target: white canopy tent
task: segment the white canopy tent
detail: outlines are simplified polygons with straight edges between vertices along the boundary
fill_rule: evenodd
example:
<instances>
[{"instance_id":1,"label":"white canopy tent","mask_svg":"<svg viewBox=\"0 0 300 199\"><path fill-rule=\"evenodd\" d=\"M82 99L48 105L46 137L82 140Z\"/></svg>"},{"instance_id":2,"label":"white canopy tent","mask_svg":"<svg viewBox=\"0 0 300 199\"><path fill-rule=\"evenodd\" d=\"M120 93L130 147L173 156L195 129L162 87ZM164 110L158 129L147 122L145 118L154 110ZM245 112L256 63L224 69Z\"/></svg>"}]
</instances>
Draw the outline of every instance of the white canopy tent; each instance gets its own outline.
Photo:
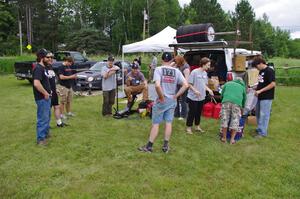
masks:
<instances>
[{"instance_id":1,"label":"white canopy tent","mask_svg":"<svg viewBox=\"0 0 300 199\"><path fill-rule=\"evenodd\" d=\"M157 53L166 52L173 52L174 50L173 48L169 47L169 44L176 44L177 42L175 37L176 35L176 29L173 28L169 26L168 26L158 33L144 40L137 42L125 45L122 46L122 59L124 62L124 54L127 53L149 52L159 52ZM122 87L122 92L124 92L124 81ZM125 75L124 74L124 70L122 74ZM124 78L124 76L123 75L123 80Z\"/></svg>"},{"instance_id":2,"label":"white canopy tent","mask_svg":"<svg viewBox=\"0 0 300 199\"><path fill-rule=\"evenodd\" d=\"M141 41L126 45L122 45L122 53L128 53L147 52L173 52L173 48L169 47L169 43L170 44L178 43L174 37L176 36L176 30L168 26L165 28L160 32L156 34L151 37Z\"/></svg>"}]
</instances>

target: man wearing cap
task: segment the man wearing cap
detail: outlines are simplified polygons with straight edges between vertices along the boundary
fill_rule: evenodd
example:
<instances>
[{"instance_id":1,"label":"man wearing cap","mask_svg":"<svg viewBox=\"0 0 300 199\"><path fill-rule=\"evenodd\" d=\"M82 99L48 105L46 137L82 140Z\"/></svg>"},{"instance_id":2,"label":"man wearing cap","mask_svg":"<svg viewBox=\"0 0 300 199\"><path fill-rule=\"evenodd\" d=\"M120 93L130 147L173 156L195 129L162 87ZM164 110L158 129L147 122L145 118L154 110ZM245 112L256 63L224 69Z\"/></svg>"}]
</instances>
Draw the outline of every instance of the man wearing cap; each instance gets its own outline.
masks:
<instances>
[{"instance_id":1,"label":"man wearing cap","mask_svg":"<svg viewBox=\"0 0 300 199\"><path fill-rule=\"evenodd\" d=\"M127 106L128 110L130 109L132 102L132 95L134 95L142 93L143 95L143 101L147 101L148 99L148 87L147 82L142 72L139 71L139 67L137 64L133 63L131 66L132 70L131 71L126 77L126 82L125 93L127 97L128 101Z\"/></svg>"},{"instance_id":2,"label":"man wearing cap","mask_svg":"<svg viewBox=\"0 0 300 199\"><path fill-rule=\"evenodd\" d=\"M73 96L73 92L72 87L74 83L74 80L78 77L73 72L71 68L69 68L73 65L74 61L72 57L66 57L63 59L63 63L58 69L59 84L57 88L58 93L60 97L60 104L61 118L66 119L66 117L64 113L64 108L66 108L67 116L71 117L75 115L71 112L71 104Z\"/></svg>"},{"instance_id":3,"label":"man wearing cap","mask_svg":"<svg viewBox=\"0 0 300 199\"><path fill-rule=\"evenodd\" d=\"M37 144L43 146L47 144L46 140L49 136L49 131L50 125L49 127L51 112L51 90L48 76L47 75L47 70L45 67L48 63L49 61L47 57L47 53L48 53L46 49L40 49L37 53L37 60L38 64L36 66L33 70L33 90L35 101L37 105Z\"/></svg>"},{"instance_id":4,"label":"man wearing cap","mask_svg":"<svg viewBox=\"0 0 300 199\"><path fill-rule=\"evenodd\" d=\"M57 127L63 127L67 125L61 120L60 107L58 99L57 91L56 90L56 79L55 81L56 75L52 67L53 61L53 54L49 51L47 54L48 61L49 61L47 65L46 66L47 71L52 94L51 101L51 105L53 108L54 113L56 120Z\"/></svg>"},{"instance_id":5,"label":"man wearing cap","mask_svg":"<svg viewBox=\"0 0 300 199\"><path fill-rule=\"evenodd\" d=\"M259 70L258 83L257 88L255 94L258 98L258 99L256 107L257 127L256 131L257 133L256 138L262 138L267 136L267 133L268 127L271 111L272 102L274 98L275 86L276 86L275 79L275 74L274 70L266 65L266 61L260 57L258 57L253 60L252 65L252 66L257 68Z\"/></svg>"},{"instance_id":6,"label":"man wearing cap","mask_svg":"<svg viewBox=\"0 0 300 199\"><path fill-rule=\"evenodd\" d=\"M109 56L108 59L106 66L103 67L101 73L102 77L102 86L103 96L102 115L105 116L111 116L112 114L112 107L115 101L116 83L117 85L116 76L116 72L120 69L118 66L114 65L113 66L114 58L113 56Z\"/></svg>"},{"instance_id":7,"label":"man wearing cap","mask_svg":"<svg viewBox=\"0 0 300 199\"><path fill-rule=\"evenodd\" d=\"M158 134L159 130L159 124L164 121L166 122L165 127L164 143L162 149L165 154L169 151L169 143L170 137L172 133L172 123L174 116L174 110L176 106L177 98L182 95L187 88L188 88L188 84L181 72L176 68L172 67L171 64L173 58L172 53L166 52L162 54L162 66L156 68L154 74L155 89L158 96L153 107L152 112L152 125L148 142L145 146L139 147L138 150L144 152L152 152L152 147L155 140ZM182 85L178 92L176 94L177 85Z\"/></svg>"}]
</instances>

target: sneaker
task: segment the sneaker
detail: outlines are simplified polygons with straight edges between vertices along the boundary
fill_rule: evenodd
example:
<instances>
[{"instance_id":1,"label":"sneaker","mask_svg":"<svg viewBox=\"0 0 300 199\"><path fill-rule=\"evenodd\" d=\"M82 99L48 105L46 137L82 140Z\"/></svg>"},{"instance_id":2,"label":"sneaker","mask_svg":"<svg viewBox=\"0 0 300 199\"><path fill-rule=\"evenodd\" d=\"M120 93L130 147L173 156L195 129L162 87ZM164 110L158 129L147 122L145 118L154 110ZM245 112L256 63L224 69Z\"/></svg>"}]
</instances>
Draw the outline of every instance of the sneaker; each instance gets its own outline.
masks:
<instances>
[{"instance_id":1,"label":"sneaker","mask_svg":"<svg viewBox=\"0 0 300 199\"><path fill-rule=\"evenodd\" d=\"M142 146L138 148L139 151L144 152L152 153L153 150L152 147L148 147L145 145L146 146Z\"/></svg>"},{"instance_id":2,"label":"sneaker","mask_svg":"<svg viewBox=\"0 0 300 199\"><path fill-rule=\"evenodd\" d=\"M69 126L69 125L63 122L61 124L57 124L57 127L62 127Z\"/></svg>"},{"instance_id":3,"label":"sneaker","mask_svg":"<svg viewBox=\"0 0 300 199\"><path fill-rule=\"evenodd\" d=\"M178 120L184 120L184 118L183 117L179 117Z\"/></svg>"},{"instance_id":4,"label":"sneaker","mask_svg":"<svg viewBox=\"0 0 300 199\"><path fill-rule=\"evenodd\" d=\"M165 153L168 153L169 151L169 147L170 146L166 145L162 147L162 151Z\"/></svg>"},{"instance_id":5,"label":"sneaker","mask_svg":"<svg viewBox=\"0 0 300 199\"><path fill-rule=\"evenodd\" d=\"M69 117L74 117L76 115L74 113L70 112L68 112L67 115Z\"/></svg>"},{"instance_id":6,"label":"sneaker","mask_svg":"<svg viewBox=\"0 0 300 199\"><path fill-rule=\"evenodd\" d=\"M193 133L191 127L189 127L186 129L186 133L192 135Z\"/></svg>"},{"instance_id":7,"label":"sneaker","mask_svg":"<svg viewBox=\"0 0 300 199\"><path fill-rule=\"evenodd\" d=\"M47 146L47 144L46 140L41 140L37 142L37 145L40 146Z\"/></svg>"},{"instance_id":8,"label":"sneaker","mask_svg":"<svg viewBox=\"0 0 300 199\"><path fill-rule=\"evenodd\" d=\"M257 136L254 136L255 139L260 139L265 137L259 134L255 135Z\"/></svg>"}]
</instances>

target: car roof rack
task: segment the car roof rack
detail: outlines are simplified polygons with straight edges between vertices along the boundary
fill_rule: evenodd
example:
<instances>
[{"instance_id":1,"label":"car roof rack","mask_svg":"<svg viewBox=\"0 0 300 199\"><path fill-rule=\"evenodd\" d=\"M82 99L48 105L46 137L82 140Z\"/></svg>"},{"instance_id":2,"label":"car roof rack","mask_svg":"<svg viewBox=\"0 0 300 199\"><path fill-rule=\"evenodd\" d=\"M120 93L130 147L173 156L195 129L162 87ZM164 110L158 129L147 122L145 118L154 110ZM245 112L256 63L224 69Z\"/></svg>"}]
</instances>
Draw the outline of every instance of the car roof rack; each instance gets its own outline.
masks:
<instances>
[{"instance_id":1,"label":"car roof rack","mask_svg":"<svg viewBox=\"0 0 300 199\"><path fill-rule=\"evenodd\" d=\"M179 48L188 50L195 49L201 49L218 48L235 48L240 45L246 45L244 44L250 45L254 43L250 41L226 41L222 40L220 41L202 42L181 43L173 44L169 44L169 47Z\"/></svg>"}]
</instances>

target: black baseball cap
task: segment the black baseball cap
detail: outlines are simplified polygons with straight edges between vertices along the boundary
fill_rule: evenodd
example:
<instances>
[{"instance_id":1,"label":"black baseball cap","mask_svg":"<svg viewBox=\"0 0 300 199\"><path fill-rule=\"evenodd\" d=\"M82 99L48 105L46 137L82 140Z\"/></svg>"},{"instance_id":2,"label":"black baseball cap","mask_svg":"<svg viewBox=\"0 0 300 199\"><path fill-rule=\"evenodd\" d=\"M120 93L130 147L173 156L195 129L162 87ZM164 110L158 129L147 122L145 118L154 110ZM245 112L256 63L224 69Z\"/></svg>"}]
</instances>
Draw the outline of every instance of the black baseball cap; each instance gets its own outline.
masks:
<instances>
[{"instance_id":1,"label":"black baseball cap","mask_svg":"<svg viewBox=\"0 0 300 199\"><path fill-rule=\"evenodd\" d=\"M39 49L36 54L36 55L38 58L42 58L46 57L49 52L44 48L40 49Z\"/></svg>"},{"instance_id":2,"label":"black baseball cap","mask_svg":"<svg viewBox=\"0 0 300 199\"><path fill-rule=\"evenodd\" d=\"M139 69L139 65L135 63L132 63L131 66L132 69Z\"/></svg>"},{"instance_id":3,"label":"black baseball cap","mask_svg":"<svg viewBox=\"0 0 300 199\"><path fill-rule=\"evenodd\" d=\"M162 55L162 59L164 62L168 62L172 60L173 58L173 57L172 53L168 52L164 52Z\"/></svg>"},{"instance_id":4,"label":"black baseball cap","mask_svg":"<svg viewBox=\"0 0 300 199\"><path fill-rule=\"evenodd\" d=\"M107 60L110 61L114 61L114 57L111 55L110 55Z\"/></svg>"}]
</instances>

